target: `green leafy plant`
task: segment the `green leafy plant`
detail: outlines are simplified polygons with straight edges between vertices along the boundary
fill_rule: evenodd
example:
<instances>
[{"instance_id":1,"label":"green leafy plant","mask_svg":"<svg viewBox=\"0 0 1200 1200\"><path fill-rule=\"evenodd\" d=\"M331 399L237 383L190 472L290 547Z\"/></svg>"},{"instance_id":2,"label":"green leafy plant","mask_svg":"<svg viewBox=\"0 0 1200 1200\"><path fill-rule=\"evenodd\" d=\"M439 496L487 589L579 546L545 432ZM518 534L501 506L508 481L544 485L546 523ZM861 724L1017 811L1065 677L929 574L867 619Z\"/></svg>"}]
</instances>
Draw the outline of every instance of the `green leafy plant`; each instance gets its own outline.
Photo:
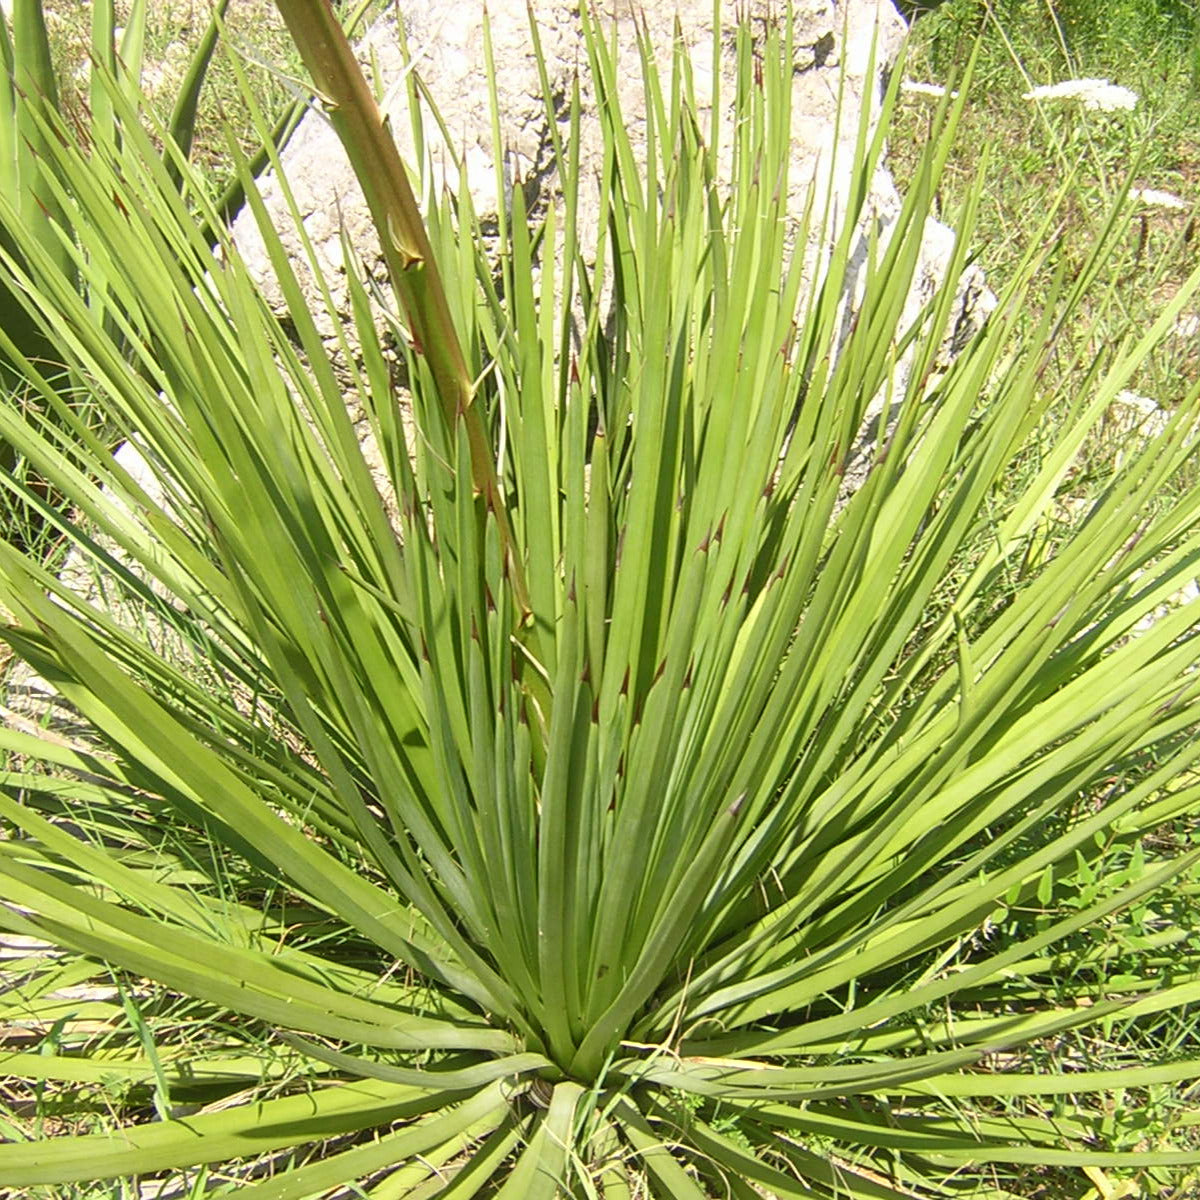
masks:
<instances>
[{"instance_id":1,"label":"green leafy plant","mask_svg":"<svg viewBox=\"0 0 1200 1200\"><path fill-rule=\"evenodd\" d=\"M20 233L6 225L3 242L9 254L19 249L17 241L34 237L65 274L73 273L72 254L63 239L72 233L58 190L46 137L51 135L45 117L59 108L58 89L43 0L13 0L11 21L0 21L0 57L4 70L0 94L0 191L19 221ZM113 152L122 144L122 129L112 97L114 89L135 109L140 96L147 8L144 0L133 0L123 28L118 28L113 0L102 0L92 5L89 86L86 114L86 141ZM220 21L229 0L220 0L184 75L166 134L185 158L190 152L199 97L216 45ZM0 293L8 331L21 347L38 350L45 361L55 361L48 340L11 293Z\"/></svg>"},{"instance_id":2,"label":"green leafy plant","mask_svg":"<svg viewBox=\"0 0 1200 1200\"><path fill-rule=\"evenodd\" d=\"M77 279L67 241L73 236L48 153L46 116L59 108L58 86L42 0L14 0L10 24L7 15L0 17L0 186L12 218L0 227L0 243L8 254L23 255L23 244L34 238L66 278ZM115 88L135 107L139 98L147 7L143 0L133 0L123 31L119 31L113 0L100 0L91 6L90 79L85 125L87 141L116 153L123 139L110 92ZM44 375L69 402L76 400L53 338L47 335L7 285L0 281L0 317L21 358L37 360ZM216 45L219 22L229 0L221 0L181 83L169 129L165 131L185 157L190 150L199 94ZM46 530L29 506L11 509L2 529L4 537L35 546ZM0 352L0 381L6 389L21 387L21 363L7 352ZM0 438L0 463L8 472L26 468L12 443ZM36 491L50 496L47 484L34 473L25 480Z\"/></svg>"},{"instance_id":3,"label":"green leafy plant","mask_svg":"<svg viewBox=\"0 0 1200 1200\"><path fill-rule=\"evenodd\" d=\"M73 268L73 253L67 242L75 236L59 194L62 183L57 177L46 138L59 136L47 119L62 107L44 0L13 0L11 19L0 20L0 187L11 215L0 227L0 245L19 258L28 239L35 238L65 276L101 293L106 282L94 276L82 279ZM113 0L98 0L91 7L87 96L71 111L84 146L119 161L127 141L125 122L144 120L141 80L145 69L149 8L145 0L131 0L120 24ZM229 0L217 0L204 30L187 58L161 139L187 160L192 154L201 94L217 48ZM5 283L0 282L0 317L20 356L38 361L42 371L69 403L83 399L72 388L56 345ZM238 180L218 198L207 236L215 243L217 226L226 227L244 202L243 184ZM298 100L278 115L267 136L273 146L283 147L306 107ZM16 510L5 527L5 536L26 540L40 527L27 510ZM20 387L21 367L6 353L0 353L0 378L6 388ZM20 462L14 446L0 441L0 462L11 472ZM265 147L252 161L250 174L256 177L270 160ZM355 28L369 5L363 2L347 19L347 29ZM174 156L166 157L171 178L178 184L181 173ZM45 493L45 482L32 478L30 482Z\"/></svg>"},{"instance_id":4,"label":"green leafy plant","mask_svg":"<svg viewBox=\"0 0 1200 1200\"><path fill-rule=\"evenodd\" d=\"M490 259L467 189L413 188L327 5L279 0L321 98L360 173L394 284L398 369L350 261L357 352L343 355L384 467L372 475L315 321L244 163L240 173L282 285L287 321L271 313L227 237L213 255L191 212L209 205L181 156L129 123L121 153L81 151L47 113L38 117L66 225L66 266L32 235L2 260L16 291L92 402L141 458L136 474L67 406L52 423L0 406L0 432L73 502L72 516L45 510L103 585L89 598L9 546L0 547L4 639L73 707L89 736L4 728L0 925L65 954L32 956L10 1011L66 1021L40 1049L6 1054L5 1072L71 1098L116 1083L132 1089L114 1129L31 1140L9 1119L0 1182L30 1188L254 1160L232 1186L247 1197L307 1197L347 1184L370 1196L1003 1196L1021 1165L1169 1169L1200 1160L1193 1148L1130 1146L1086 1105L1060 1114L1046 1100L1162 1087L1200 1077L1194 1058L1097 1071L1036 1056L1072 1031L1157 1019L1192 1002L1200 966L1189 941L1107 979L1103 955L1068 969L1083 930L1147 931L1147 903L1200 863L1185 841L1146 860L1133 847L1200 800L1196 604L1175 598L1200 565L1200 494L1153 503L1193 455L1199 387L1156 439L1127 457L1077 533L1046 544L1043 525L1091 428L1200 284L1193 276L1158 322L1068 395L1043 385L1057 330L1092 284L1114 236L1111 225L1078 275L1057 274L1031 333L1024 300L1041 263L1030 254L982 330L951 364L941 358L980 193L968 198L947 279L915 319L904 317L932 199L965 100L947 101L890 239L861 221L901 71L875 128L863 117L845 214L825 196L789 212L792 20L737 31L732 125L700 128L682 45L664 72L641 40L648 141L639 160L619 107L615 51L585 10L587 65L605 140L598 245L580 243L579 86L566 98L569 132L554 138L563 201L533 222L517 186ZM61 993L105 963L125 982L103 1012L125 1032L113 1042L74 1041ZM195 1002L209 1029L175 1050L155 1032L150 984ZM55 405L46 375L0 331L27 384ZM846 316L849 268L860 245L866 261L861 303ZM819 273L810 279L809 235L833 230ZM1129 867L1110 887L1085 882L1115 856ZM869 468L853 490L846 471L859 452ZM879 401L892 417L863 434ZM1019 458L1024 486L1001 487Z\"/></svg>"}]
</instances>

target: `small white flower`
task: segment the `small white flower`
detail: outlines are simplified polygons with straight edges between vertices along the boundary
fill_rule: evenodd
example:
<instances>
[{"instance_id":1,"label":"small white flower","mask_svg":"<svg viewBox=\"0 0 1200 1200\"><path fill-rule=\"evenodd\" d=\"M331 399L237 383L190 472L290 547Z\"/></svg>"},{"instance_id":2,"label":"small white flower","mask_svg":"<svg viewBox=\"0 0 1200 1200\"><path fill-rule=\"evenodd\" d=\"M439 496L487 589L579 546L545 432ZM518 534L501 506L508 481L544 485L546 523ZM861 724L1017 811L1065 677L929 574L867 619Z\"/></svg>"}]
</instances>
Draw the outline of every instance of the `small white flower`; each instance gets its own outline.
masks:
<instances>
[{"instance_id":1,"label":"small white flower","mask_svg":"<svg viewBox=\"0 0 1200 1200\"><path fill-rule=\"evenodd\" d=\"M1161 406L1156 400L1128 389L1119 392L1115 398L1116 402L1135 410L1142 415L1148 417L1156 415L1162 412Z\"/></svg>"},{"instance_id":2,"label":"small white flower","mask_svg":"<svg viewBox=\"0 0 1200 1200\"><path fill-rule=\"evenodd\" d=\"M1170 414L1155 399L1124 389L1116 397L1106 417L1106 425L1113 437L1115 450L1113 462L1114 467L1119 466L1139 450L1145 439L1152 439L1162 434L1170 422Z\"/></svg>"},{"instance_id":3,"label":"small white flower","mask_svg":"<svg viewBox=\"0 0 1200 1200\"><path fill-rule=\"evenodd\" d=\"M1177 210L1187 209L1188 205L1183 199L1176 195L1171 193L1154 189L1134 188L1129 193L1131 199L1144 205Z\"/></svg>"},{"instance_id":4,"label":"small white flower","mask_svg":"<svg viewBox=\"0 0 1200 1200\"><path fill-rule=\"evenodd\" d=\"M1130 433L1138 432L1147 437L1154 437L1161 433L1167 426L1170 414L1154 398L1145 396L1127 389L1118 393L1114 400L1114 411L1112 415L1118 427Z\"/></svg>"},{"instance_id":5,"label":"small white flower","mask_svg":"<svg viewBox=\"0 0 1200 1200\"><path fill-rule=\"evenodd\" d=\"M1069 80L1056 84L1039 86L1023 94L1023 98L1029 100L1079 100L1085 109L1103 111L1129 110L1135 107L1138 101L1138 95L1130 89L1112 84L1109 80L1100 78L1084 78L1075 80Z\"/></svg>"},{"instance_id":6,"label":"small white flower","mask_svg":"<svg viewBox=\"0 0 1200 1200\"><path fill-rule=\"evenodd\" d=\"M903 92L935 98L940 98L946 95L946 88L939 84L924 82L920 82L904 79L901 83L900 87ZM958 92L951 92L951 98L958 98Z\"/></svg>"},{"instance_id":7,"label":"small white flower","mask_svg":"<svg viewBox=\"0 0 1200 1200\"><path fill-rule=\"evenodd\" d=\"M1195 338L1200 335L1200 314L1194 313L1180 315L1172 331L1175 338L1188 339Z\"/></svg>"}]
</instances>

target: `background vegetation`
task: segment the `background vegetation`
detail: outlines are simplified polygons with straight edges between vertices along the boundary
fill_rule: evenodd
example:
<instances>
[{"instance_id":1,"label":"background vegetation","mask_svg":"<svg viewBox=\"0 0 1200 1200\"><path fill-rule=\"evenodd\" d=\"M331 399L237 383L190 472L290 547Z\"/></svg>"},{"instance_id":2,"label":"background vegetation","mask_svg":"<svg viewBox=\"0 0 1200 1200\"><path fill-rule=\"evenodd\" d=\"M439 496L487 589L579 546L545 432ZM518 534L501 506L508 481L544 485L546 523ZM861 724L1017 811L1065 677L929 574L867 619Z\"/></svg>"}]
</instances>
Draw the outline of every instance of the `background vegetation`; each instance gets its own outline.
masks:
<instances>
[{"instance_id":1,"label":"background vegetation","mask_svg":"<svg viewBox=\"0 0 1200 1200\"><path fill-rule=\"evenodd\" d=\"M1177 0L1053 0L951 0L919 15L913 29L907 74L910 79L945 84L957 76L978 38L981 56L961 139L948 164L941 200L950 212L977 179L984 144L997 148L988 163L975 250L990 279L1005 282L1065 178L1073 183L1054 237L1070 268L1106 221L1113 202L1124 188L1158 190L1179 198L1179 208L1130 200L1124 222L1123 249L1110 268L1121 288L1104 293L1105 308L1090 305L1080 315L1077 335L1064 341L1062 361L1068 363L1082 338L1099 354L1136 323L1146 324L1172 296L1195 260L1200 233L1195 223L1200 196L1200 8ZM1133 384L1134 390L1171 405L1195 375L1200 359L1200 324L1189 311L1175 335L1149 359ZM1133 110L1091 111L1070 101L1032 103L1022 97L1034 87L1096 76L1134 91L1139 101ZM890 145L890 160L900 182L906 179L933 110L929 99L910 94L903 99Z\"/></svg>"},{"instance_id":2,"label":"background vegetation","mask_svg":"<svg viewBox=\"0 0 1200 1200\"><path fill-rule=\"evenodd\" d=\"M272 0L231 0L224 23L227 46L240 54L241 66L268 114L281 115L291 100L306 96L302 62ZM161 123L167 123L192 52L208 25L212 7L208 0L155 0L146 10L145 50L146 64L141 79L149 112ZM193 159L217 196L230 181L232 170L227 142L231 135L248 155L260 148L251 116L239 94L233 69L223 52L213 58L198 114ZM74 0L47 0L44 5L65 112L83 119L87 106L92 5ZM118 22L128 20L128 0L115 4ZM339 0L338 9L354 7Z\"/></svg>"},{"instance_id":3,"label":"background vegetation","mask_svg":"<svg viewBox=\"0 0 1200 1200\"><path fill-rule=\"evenodd\" d=\"M1055 249L1069 272L1080 269L1083 250L1105 225L1114 202L1127 188L1135 195L1124 204L1120 247L1106 268L1107 287L1098 287L1059 335L1050 373L1068 388L1082 384L1095 363L1106 361L1123 337L1154 322L1196 264L1200 242L1200 7L1184 0L949 0L910 6L915 16L905 73L910 80L952 86L976 44L979 52L971 99L941 187L942 210L950 214L970 191L982 169L987 173L972 247L993 285L1009 278L1066 179L1072 186L1061 208ZM1092 439L1062 498L1058 518L1065 530L1077 521L1126 455L1148 408L1117 408ZM1194 304L1179 319L1172 334L1149 356L1131 383L1131 390L1169 411L1200 376L1200 317ZM1152 1061L1197 1044L1199 1012L1155 1025L1127 1025L1116 1040L1071 1039L1053 1051L1115 1062L1130 1052ZM1091 1179L1094 1191L1052 1173L1034 1172L1026 1183L1031 1195L1154 1197L1165 1187L1182 1196L1200 1187L1200 1178L1190 1172L1111 1173ZM1124 1097L1114 1125L1125 1125L1139 1146L1193 1121L1194 1090L1168 1088L1151 1095ZM1080 78L1103 78L1137 93L1137 108L1110 112L1089 111L1072 102L1032 103L1023 96L1034 87ZM934 111L929 96L903 93L889 144L889 162L904 187ZM1148 840L1142 852L1151 858L1200 837L1200 816L1194 816ZM1179 888L1173 918L1189 929L1200 927L1200 907L1194 885ZM1159 191L1179 200L1178 207L1139 201L1139 190ZM984 161L978 151L986 144L997 151ZM1086 872L1079 882L1084 891L1095 885Z\"/></svg>"}]
</instances>

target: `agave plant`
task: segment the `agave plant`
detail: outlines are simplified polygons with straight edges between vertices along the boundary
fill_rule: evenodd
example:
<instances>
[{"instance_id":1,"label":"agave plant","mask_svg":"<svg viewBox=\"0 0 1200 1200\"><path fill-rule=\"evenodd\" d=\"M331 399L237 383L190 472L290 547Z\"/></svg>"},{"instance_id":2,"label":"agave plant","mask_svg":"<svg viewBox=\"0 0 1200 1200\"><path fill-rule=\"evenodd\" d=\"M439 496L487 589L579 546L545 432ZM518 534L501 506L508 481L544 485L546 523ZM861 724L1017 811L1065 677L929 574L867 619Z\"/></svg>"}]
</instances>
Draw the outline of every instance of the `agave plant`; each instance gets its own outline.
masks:
<instances>
[{"instance_id":1,"label":"agave plant","mask_svg":"<svg viewBox=\"0 0 1200 1200\"><path fill-rule=\"evenodd\" d=\"M579 87L556 151L563 201L532 220L518 187L490 258L466 189L415 191L327 4L279 2L358 170L393 274L396 310L377 328L369 286L350 270L356 352L343 356L384 467L372 475L315 321L244 163L241 174L287 300L286 320L270 311L228 237L212 254L192 215L210 203L179 153L160 154L132 120L120 155L45 136L67 239L65 267L31 234L3 261L11 285L105 419L102 436L64 406L53 422L0 406L0 432L73 502L72 517L46 509L99 584L89 595L8 546L0 547L3 638L63 697L77 724L41 735L12 720L4 730L0 923L31 947L2 1011L43 1039L4 1053L4 1071L76 1115L120 1084L122 1103L102 1130L37 1138L9 1119L0 1181L12 1188L146 1176L251 1160L229 1176L245 1197L448 1196L891 1197L1005 1193L1021 1165L1177 1167L1200 1156L1173 1146L1112 1150L1089 1095L1200 1078L1197 1060L1053 1070L1039 1048L1184 1008L1200 984L1200 962L1185 934L1153 921L1118 983L1107 970L1133 909L1155 904L1200 861L1179 838L1100 887L1078 887L1200 800L1196 604L1173 601L1200 564L1200 494L1184 486L1200 391L1095 494L1077 531L1048 523L1089 431L1200 285L1195 276L1151 329L1094 364L1079 395L1043 386L1056 330L1100 271L1107 235L1080 277L1053 276L1046 313L1029 312L1032 254L984 327L951 365L940 359L978 194L968 203L948 279L914 320L903 316L938 175L967 92L945 106L922 168L886 245L859 222L887 122L860 127L849 208L813 281L805 248L829 201L788 213L792 19L737 36L730 174L718 173L717 127L701 130L682 48L664 72L643 39L647 152L635 154L618 101L618 62L601 24L583 12L588 71L606 139L598 245L580 244ZM869 248L861 304L846 318L849 263L861 237ZM57 404L42 370L0 332L26 383ZM107 451L115 433L137 451L138 472ZM111 993L63 992L108 969ZM893 415L863 442L867 413L881 401ZM857 452L870 468L852 493L843 474ZM70 276L105 284L86 303Z\"/></svg>"}]
</instances>

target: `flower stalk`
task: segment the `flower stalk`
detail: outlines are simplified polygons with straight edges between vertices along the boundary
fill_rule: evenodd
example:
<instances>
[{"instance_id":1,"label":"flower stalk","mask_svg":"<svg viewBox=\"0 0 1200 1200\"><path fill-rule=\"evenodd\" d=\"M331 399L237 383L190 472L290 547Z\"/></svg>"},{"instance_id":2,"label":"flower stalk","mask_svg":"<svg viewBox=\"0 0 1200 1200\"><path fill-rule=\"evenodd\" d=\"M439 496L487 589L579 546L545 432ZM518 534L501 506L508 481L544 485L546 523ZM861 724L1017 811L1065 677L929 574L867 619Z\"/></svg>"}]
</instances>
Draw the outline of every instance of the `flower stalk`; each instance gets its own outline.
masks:
<instances>
[{"instance_id":1,"label":"flower stalk","mask_svg":"<svg viewBox=\"0 0 1200 1200\"><path fill-rule=\"evenodd\" d=\"M445 421L451 430L461 419L468 441L474 488L495 517L514 591L523 614L530 611L522 566L515 549L510 525L482 416L474 403L474 389L425 227L403 161L341 25L328 0L276 0L278 8L313 79L315 89L360 181L380 242L395 294L407 316L414 347L425 357L433 377Z\"/></svg>"}]
</instances>

